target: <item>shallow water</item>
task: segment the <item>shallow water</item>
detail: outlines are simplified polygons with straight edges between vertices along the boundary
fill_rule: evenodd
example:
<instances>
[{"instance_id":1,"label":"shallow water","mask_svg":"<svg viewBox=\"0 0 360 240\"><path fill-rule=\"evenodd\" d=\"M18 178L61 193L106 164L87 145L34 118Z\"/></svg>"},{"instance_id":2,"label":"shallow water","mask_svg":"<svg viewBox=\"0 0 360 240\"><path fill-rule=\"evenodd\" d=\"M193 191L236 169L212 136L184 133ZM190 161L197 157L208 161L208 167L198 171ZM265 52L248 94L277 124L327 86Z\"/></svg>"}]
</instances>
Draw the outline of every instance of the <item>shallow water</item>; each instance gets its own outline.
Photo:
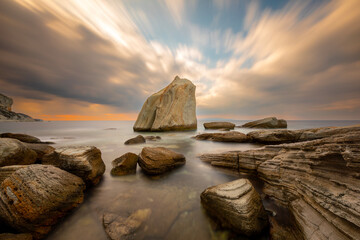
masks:
<instances>
[{"instance_id":1,"label":"shallow water","mask_svg":"<svg viewBox=\"0 0 360 240\"><path fill-rule=\"evenodd\" d=\"M160 141L149 141L145 144L133 145L122 144L128 139L139 134L132 131L133 121L90 121L83 122L0 122L0 132L24 133L36 136L42 140L55 142L54 147L67 146L92 145L100 149L106 166L106 171L100 184L88 191L83 204L58 224L54 230L46 239L51 240L77 240L81 239L96 240L108 239L102 227L102 215L106 212L115 213L126 216L139 209L150 208L151 212L150 218L137 234L135 239L249 239L221 229L209 219L200 204L200 193L207 187L238 179L239 175L233 172L212 167L200 161L196 156L203 153L215 153L232 150L245 150L258 147L260 145L232 143L216 143L208 141L197 141L190 137L205 131L202 126L203 121L198 122L198 131L151 133L142 133L142 135L153 135L162 136ZM143 174L140 168L137 169L137 175L114 177L110 175L111 161L127 152L139 153L144 146L163 146L184 154L186 158L186 165L158 177L149 177ZM360 121L288 121L289 129L296 129L329 126L342 126L359 124ZM268 239L268 235L265 231L262 236L255 237L257 239ZM253 130L237 128L236 130L246 133ZM231 121L239 126L247 121ZM261 191L261 183L258 183L257 191ZM268 201L265 205L271 205Z\"/></svg>"}]
</instances>

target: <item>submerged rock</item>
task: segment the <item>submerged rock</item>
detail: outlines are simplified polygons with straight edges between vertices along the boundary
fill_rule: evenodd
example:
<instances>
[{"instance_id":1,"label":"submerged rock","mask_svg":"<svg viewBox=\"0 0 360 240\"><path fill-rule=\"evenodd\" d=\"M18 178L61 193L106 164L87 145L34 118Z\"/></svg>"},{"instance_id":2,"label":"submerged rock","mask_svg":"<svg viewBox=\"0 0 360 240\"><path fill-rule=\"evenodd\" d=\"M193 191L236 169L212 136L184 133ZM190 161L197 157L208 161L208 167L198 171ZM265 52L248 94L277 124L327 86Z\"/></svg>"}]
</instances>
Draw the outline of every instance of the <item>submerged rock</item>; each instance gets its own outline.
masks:
<instances>
[{"instance_id":1,"label":"submerged rock","mask_svg":"<svg viewBox=\"0 0 360 240\"><path fill-rule=\"evenodd\" d=\"M120 157L112 161L112 165L113 167L111 171L111 175L119 176L131 174L135 174L136 172L137 165L138 159L138 155L137 155L133 153L129 152L127 153L126 153Z\"/></svg>"},{"instance_id":2,"label":"submerged rock","mask_svg":"<svg viewBox=\"0 0 360 240\"><path fill-rule=\"evenodd\" d=\"M144 104L133 127L134 131L161 131L184 130L191 130L197 128L196 110L195 85L190 81L186 79L182 79L176 76L174 80L165 88L154 94L149 97Z\"/></svg>"},{"instance_id":3,"label":"submerged rock","mask_svg":"<svg viewBox=\"0 0 360 240\"><path fill-rule=\"evenodd\" d=\"M279 119L279 120L275 117L269 117L263 119L250 122L247 123L241 126L241 127L248 128L287 128L287 124L286 120L282 119Z\"/></svg>"},{"instance_id":4,"label":"submerged rock","mask_svg":"<svg viewBox=\"0 0 360 240\"><path fill-rule=\"evenodd\" d=\"M139 165L145 173L150 174L160 174L168 171L174 168L185 164L186 161L184 155L162 147L144 147L142 151L139 156Z\"/></svg>"},{"instance_id":5,"label":"submerged rock","mask_svg":"<svg viewBox=\"0 0 360 240\"><path fill-rule=\"evenodd\" d=\"M262 204L260 196L255 190L249 180L245 179L240 179L208 188L201 195L201 203L210 215L216 218L224 227L229 228L239 233L249 236L259 234L268 224L268 217Z\"/></svg>"},{"instance_id":6,"label":"submerged rock","mask_svg":"<svg viewBox=\"0 0 360 240\"><path fill-rule=\"evenodd\" d=\"M304 239L310 239L311 234L316 230L316 239L360 239L360 205L358 199L360 199L360 167L359 163L360 155L360 129L352 127L352 131L332 129L333 136L311 141L267 146L262 148L235 153L231 152L216 155L206 154L201 157L211 159L216 157L216 161L226 167L234 165L233 160L227 164L223 163L229 159L229 154L237 154L238 162L238 171L243 172L253 172L264 181L263 192L271 198L284 205L292 205L291 209L296 218ZM312 221L316 221L315 225Z\"/></svg>"},{"instance_id":7,"label":"submerged rock","mask_svg":"<svg viewBox=\"0 0 360 240\"><path fill-rule=\"evenodd\" d=\"M53 166L36 165L36 164L18 170L2 182L0 188L0 219L13 228L21 232L30 232L37 239L46 235L57 221L68 213L72 209L80 204L83 200L83 192L85 185L81 178Z\"/></svg>"},{"instance_id":8,"label":"submerged rock","mask_svg":"<svg viewBox=\"0 0 360 240\"><path fill-rule=\"evenodd\" d=\"M200 140L207 140L219 142L239 142L237 143L249 142L248 136L240 132L234 131L230 131L232 132L220 133L206 133L200 134L195 136L195 139Z\"/></svg>"},{"instance_id":9,"label":"submerged rock","mask_svg":"<svg viewBox=\"0 0 360 240\"><path fill-rule=\"evenodd\" d=\"M235 125L235 124L228 122L208 122L203 124L205 129L234 129Z\"/></svg>"},{"instance_id":10,"label":"submerged rock","mask_svg":"<svg viewBox=\"0 0 360 240\"><path fill-rule=\"evenodd\" d=\"M35 152L29 148L23 143L18 140L14 139L6 138L0 138L0 167L12 165L27 165L35 163L37 156L36 152Z\"/></svg>"},{"instance_id":11,"label":"submerged rock","mask_svg":"<svg viewBox=\"0 0 360 240\"><path fill-rule=\"evenodd\" d=\"M105 213L103 216L103 223L105 230L107 234L111 240L125 240L136 239L136 232L146 221L150 217L151 213L151 209L147 208L148 209L141 209L136 211L126 218L113 213Z\"/></svg>"},{"instance_id":12,"label":"submerged rock","mask_svg":"<svg viewBox=\"0 0 360 240\"><path fill-rule=\"evenodd\" d=\"M126 145L130 145L135 144L144 143L146 142L145 138L141 135L139 135L126 141L125 142L124 144Z\"/></svg>"},{"instance_id":13,"label":"submerged rock","mask_svg":"<svg viewBox=\"0 0 360 240\"><path fill-rule=\"evenodd\" d=\"M102 176L105 171L105 165L101 157L101 152L98 148L91 146L81 146L79 147L63 147L57 149L51 153L44 155L42 159L42 163L46 165L52 165L60 168L82 178L87 185L96 185L100 180Z\"/></svg>"}]
</instances>

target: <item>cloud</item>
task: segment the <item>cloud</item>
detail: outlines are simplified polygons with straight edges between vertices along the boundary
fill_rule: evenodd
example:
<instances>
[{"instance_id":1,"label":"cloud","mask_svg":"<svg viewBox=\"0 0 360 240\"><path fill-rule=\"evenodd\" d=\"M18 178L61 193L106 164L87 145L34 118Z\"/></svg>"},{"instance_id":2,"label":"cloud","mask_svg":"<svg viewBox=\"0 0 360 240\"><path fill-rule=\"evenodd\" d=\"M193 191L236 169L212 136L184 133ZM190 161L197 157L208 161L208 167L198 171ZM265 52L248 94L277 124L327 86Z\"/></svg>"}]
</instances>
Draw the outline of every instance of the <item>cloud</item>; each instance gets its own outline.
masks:
<instances>
[{"instance_id":1,"label":"cloud","mask_svg":"<svg viewBox=\"0 0 360 240\"><path fill-rule=\"evenodd\" d=\"M181 26L183 22L183 18L185 9L185 0L164 0L167 7L171 14L177 26Z\"/></svg>"}]
</instances>

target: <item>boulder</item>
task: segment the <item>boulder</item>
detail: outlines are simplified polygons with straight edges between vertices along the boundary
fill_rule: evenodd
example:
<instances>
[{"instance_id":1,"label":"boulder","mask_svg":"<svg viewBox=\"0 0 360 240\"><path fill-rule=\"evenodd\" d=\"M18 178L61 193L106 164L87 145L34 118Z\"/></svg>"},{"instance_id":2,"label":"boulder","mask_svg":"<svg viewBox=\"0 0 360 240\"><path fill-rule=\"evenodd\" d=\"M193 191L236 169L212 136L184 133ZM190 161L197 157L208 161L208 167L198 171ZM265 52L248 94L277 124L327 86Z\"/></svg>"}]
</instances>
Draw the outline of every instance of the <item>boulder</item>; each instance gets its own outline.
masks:
<instances>
[{"instance_id":1,"label":"boulder","mask_svg":"<svg viewBox=\"0 0 360 240\"><path fill-rule=\"evenodd\" d=\"M105 165L101 157L101 152L98 148L91 146L81 146L79 147L65 147L59 148L52 152L44 155L42 159L42 163L46 165L52 165L60 168L82 178L87 185L96 185L100 180L102 176L105 171Z\"/></svg>"},{"instance_id":2,"label":"boulder","mask_svg":"<svg viewBox=\"0 0 360 240\"><path fill-rule=\"evenodd\" d=\"M235 124L228 122L208 122L203 124L205 129L234 129L235 125Z\"/></svg>"},{"instance_id":3,"label":"boulder","mask_svg":"<svg viewBox=\"0 0 360 240\"><path fill-rule=\"evenodd\" d=\"M144 147L142 151L139 156L139 162L138 160L139 165L145 173L150 174L160 174L168 171L174 168L185 164L186 161L184 155L162 147Z\"/></svg>"},{"instance_id":4,"label":"boulder","mask_svg":"<svg viewBox=\"0 0 360 240\"><path fill-rule=\"evenodd\" d=\"M33 238L31 234L29 233L14 234L12 233L3 233L1 234L0 235L0 240L33 240Z\"/></svg>"},{"instance_id":5,"label":"boulder","mask_svg":"<svg viewBox=\"0 0 360 240\"><path fill-rule=\"evenodd\" d=\"M232 132L220 133L206 133L200 134L195 136L195 139L200 140L208 140L218 142L236 142L238 143L249 142L248 136L240 132L234 131L230 131Z\"/></svg>"},{"instance_id":6,"label":"boulder","mask_svg":"<svg viewBox=\"0 0 360 240\"><path fill-rule=\"evenodd\" d=\"M2 138L11 138L16 139L22 142L29 143L41 143L41 140L39 138L29 135L25 134L13 133L2 133L0 136Z\"/></svg>"},{"instance_id":7,"label":"boulder","mask_svg":"<svg viewBox=\"0 0 360 240\"><path fill-rule=\"evenodd\" d=\"M0 220L17 230L21 232L30 232L37 239L44 237L51 229L54 224L71 210L79 205L83 200L83 192L85 185L81 178L53 166L37 165L38 164L19 169L1 183L0 188Z\"/></svg>"},{"instance_id":8,"label":"boulder","mask_svg":"<svg viewBox=\"0 0 360 240\"><path fill-rule=\"evenodd\" d=\"M250 236L259 234L268 224L268 217L262 204L261 198L248 179L239 179L234 181L208 188L203 192L201 194L201 202L203 206L211 216L215 217L220 222L223 227L229 228L241 234Z\"/></svg>"},{"instance_id":9,"label":"boulder","mask_svg":"<svg viewBox=\"0 0 360 240\"><path fill-rule=\"evenodd\" d=\"M151 209L147 208L148 209L142 209L138 210L133 213L127 218L113 213L105 213L103 216L103 223L105 230L107 234L111 240L125 240L136 239L136 232L146 221L150 217L151 213Z\"/></svg>"},{"instance_id":10,"label":"boulder","mask_svg":"<svg viewBox=\"0 0 360 240\"><path fill-rule=\"evenodd\" d=\"M25 143L23 144L32 150L36 152L37 156L37 162L42 162L42 159L45 154L49 154L53 152L55 149L54 147L41 143Z\"/></svg>"},{"instance_id":11,"label":"boulder","mask_svg":"<svg viewBox=\"0 0 360 240\"><path fill-rule=\"evenodd\" d=\"M127 153L126 153L120 157L112 161L112 165L113 167L111 171L111 175L119 176L123 175L134 174L136 173L137 164L138 160L138 155L137 155L133 153L129 152Z\"/></svg>"},{"instance_id":12,"label":"boulder","mask_svg":"<svg viewBox=\"0 0 360 240\"><path fill-rule=\"evenodd\" d=\"M26 145L18 140L14 139L6 138L0 138L0 167L11 165L27 165L35 163L37 156L36 152L27 147Z\"/></svg>"},{"instance_id":13,"label":"boulder","mask_svg":"<svg viewBox=\"0 0 360 240\"><path fill-rule=\"evenodd\" d=\"M130 145L135 144L144 143L146 142L145 138L141 135L137 135L139 136L130 139L124 142L126 143L123 144L127 145Z\"/></svg>"},{"instance_id":14,"label":"boulder","mask_svg":"<svg viewBox=\"0 0 360 240\"><path fill-rule=\"evenodd\" d=\"M190 81L186 79L182 79L176 76L174 80L166 87L148 98L144 104L133 127L134 131L162 131L185 130L192 130L197 128L196 110L195 85Z\"/></svg>"},{"instance_id":15,"label":"boulder","mask_svg":"<svg viewBox=\"0 0 360 240\"><path fill-rule=\"evenodd\" d=\"M275 117L270 117L250 122L247 123L241 126L241 127L248 128L287 128L287 124L286 120L280 119L279 120Z\"/></svg>"},{"instance_id":16,"label":"boulder","mask_svg":"<svg viewBox=\"0 0 360 240\"><path fill-rule=\"evenodd\" d=\"M8 177L13 173L18 170L22 168L24 168L30 165L10 165L12 166L8 166L0 167L0 184Z\"/></svg>"},{"instance_id":17,"label":"boulder","mask_svg":"<svg viewBox=\"0 0 360 240\"><path fill-rule=\"evenodd\" d=\"M235 157L229 158L230 154L237 155L239 172L252 172L261 178L264 183L263 190L264 194L285 206L292 205L290 209L296 218L298 227L302 232L304 239L360 239L360 205L358 199L360 199L360 163L360 130L356 128L342 129L331 129L334 135L315 140L294 143L266 146L262 148L235 153L231 152L215 155L208 154L201 156L208 160L214 159L225 167L233 166ZM322 136L328 136L328 133ZM229 160L228 164L224 163Z\"/></svg>"}]
</instances>

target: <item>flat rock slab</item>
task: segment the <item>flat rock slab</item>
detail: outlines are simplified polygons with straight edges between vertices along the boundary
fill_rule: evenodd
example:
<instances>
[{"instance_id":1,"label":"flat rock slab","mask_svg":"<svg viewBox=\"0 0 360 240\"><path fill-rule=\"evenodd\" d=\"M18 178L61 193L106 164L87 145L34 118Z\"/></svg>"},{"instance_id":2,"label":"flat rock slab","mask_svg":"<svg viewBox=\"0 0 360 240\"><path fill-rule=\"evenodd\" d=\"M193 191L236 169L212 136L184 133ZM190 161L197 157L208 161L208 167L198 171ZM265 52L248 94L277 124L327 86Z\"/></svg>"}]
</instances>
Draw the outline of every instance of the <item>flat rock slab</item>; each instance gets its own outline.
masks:
<instances>
[{"instance_id":1,"label":"flat rock slab","mask_svg":"<svg viewBox=\"0 0 360 240\"><path fill-rule=\"evenodd\" d=\"M241 126L241 127L248 128L287 128L287 124L286 120L282 119L278 119L275 117L269 117L267 118L266 118L250 122L247 123Z\"/></svg>"},{"instance_id":2,"label":"flat rock slab","mask_svg":"<svg viewBox=\"0 0 360 240\"><path fill-rule=\"evenodd\" d=\"M208 122L203 124L205 129L234 129L235 126L236 125L230 122Z\"/></svg>"},{"instance_id":3,"label":"flat rock slab","mask_svg":"<svg viewBox=\"0 0 360 240\"><path fill-rule=\"evenodd\" d=\"M195 86L190 80L179 78L177 75L174 80L166 87L148 98L144 104L133 127L134 131L166 131L189 130L197 129L196 109Z\"/></svg>"},{"instance_id":4,"label":"flat rock slab","mask_svg":"<svg viewBox=\"0 0 360 240\"><path fill-rule=\"evenodd\" d=\"M82 179L74 175L53 166L48 166L35 164L19 169L1 183L0 188L0 219L15 229L21 232L30 232L36 238L40 238L47 234L58 220L67 214L72 209L78 206L83 200L85 185Z\"/></svg>"},{"instance_id":5,"label":"flat rock slab","mask_svg":"<svg viewBox=\"0 0 360 240\"><path fill-rule=\"evenodd\" d=\"M111 240L125 240L136 239L136 232L144 223L151 215L151 209L147 208L148 209L142 209L138 210L133 213L127 218L113 213L105 213L103 216L103 223L105 230L107 234Z\"/></svg>"},{"instance_id":6,"label":"flat rock slab","mask_svg":"<svg viewBox=\"0 0 360 240\"><path fill-rule=\"evenodd\" d=\"M138 155L137 155L133 153L130 152L126 153L120 157L112 161L112 165L113 167L111 171L111 175L118 176L126 175L131 174L135 174L136 172L137 165L138 159Z\"/></svg>"},{"instance_id":7,"label":"flat rock slab","mask_svg":"<svg viewBox=\"0 0 360 240\"><path fill-rule=\"evenodd\" d=\"M4 138L0 138L0 167L12 165L27 165L35 163L37 156L36 152L27 147L25 144L16 139Z\"/></svg>"},{"instance_id":8,"label":"flat rock slab","mask_svg":"<svg viewBox=\"0 0 360 240\"><path fill-rule=\"evenodd\" d=\"M211 187L205 190L201 195L201 201L203 206L211 216L215 217L220 222L223 227L229 228L241 234L249 236L259 234L268 224L268 217L262 204L260 197L248 179L239 179L231 182Z\"/></svg>"},{"instance_id":9,"label":"flat rock slab","mask_svg":"<svg viewBox=\"0 0 360 240\"><path fill-rule=\"evenodd\" d=\"M195 136L195 139L200 140L207 140L219 142L239 142L237 143L249 142L249 138L244 134L240 132L234 131L230 131L232 132L220 133L203 133Z\"/></svg>"},{"instance_id":10,"label":"flat rock slab","mask_svg":"<svg viewBox=\"0 0 360 240\"><path fill-rule=\"evenodd\" d=\"M129 145L136 144L145 143L146 141L146 139L141 135L139 135L135 137L128 140L124 142L125 145Z\"/></svg>"},{"instance_id":11,"label":"flat rock slab","mask_svg":"<svg viewBox=\"0 0 360 240\"><path fill-rule=\"evenodd\" d=\"M105 171L105 165L101 157L101 152L98 148L91 146L81 146L79 147L64 147L56 149L54 152L44 155L42 159L42 163L46 165L52 165L60 168L82 178L87 185L96 185L100 180L102 176Z\"/></svg>"},{"instance_id":12,"label":"flat rock slab","mask_svg":"<svg viewBox=\"0 0 360 240\"><path fill-rule=\"evenodd\" d=\"M148 147L144 147L142 151L139 156L139 165L145 173L150 174L161 174L179 166L184 165L186 161L184 155L162 147L153 147L155 148Z\"/></svg>"}]
</instances>

